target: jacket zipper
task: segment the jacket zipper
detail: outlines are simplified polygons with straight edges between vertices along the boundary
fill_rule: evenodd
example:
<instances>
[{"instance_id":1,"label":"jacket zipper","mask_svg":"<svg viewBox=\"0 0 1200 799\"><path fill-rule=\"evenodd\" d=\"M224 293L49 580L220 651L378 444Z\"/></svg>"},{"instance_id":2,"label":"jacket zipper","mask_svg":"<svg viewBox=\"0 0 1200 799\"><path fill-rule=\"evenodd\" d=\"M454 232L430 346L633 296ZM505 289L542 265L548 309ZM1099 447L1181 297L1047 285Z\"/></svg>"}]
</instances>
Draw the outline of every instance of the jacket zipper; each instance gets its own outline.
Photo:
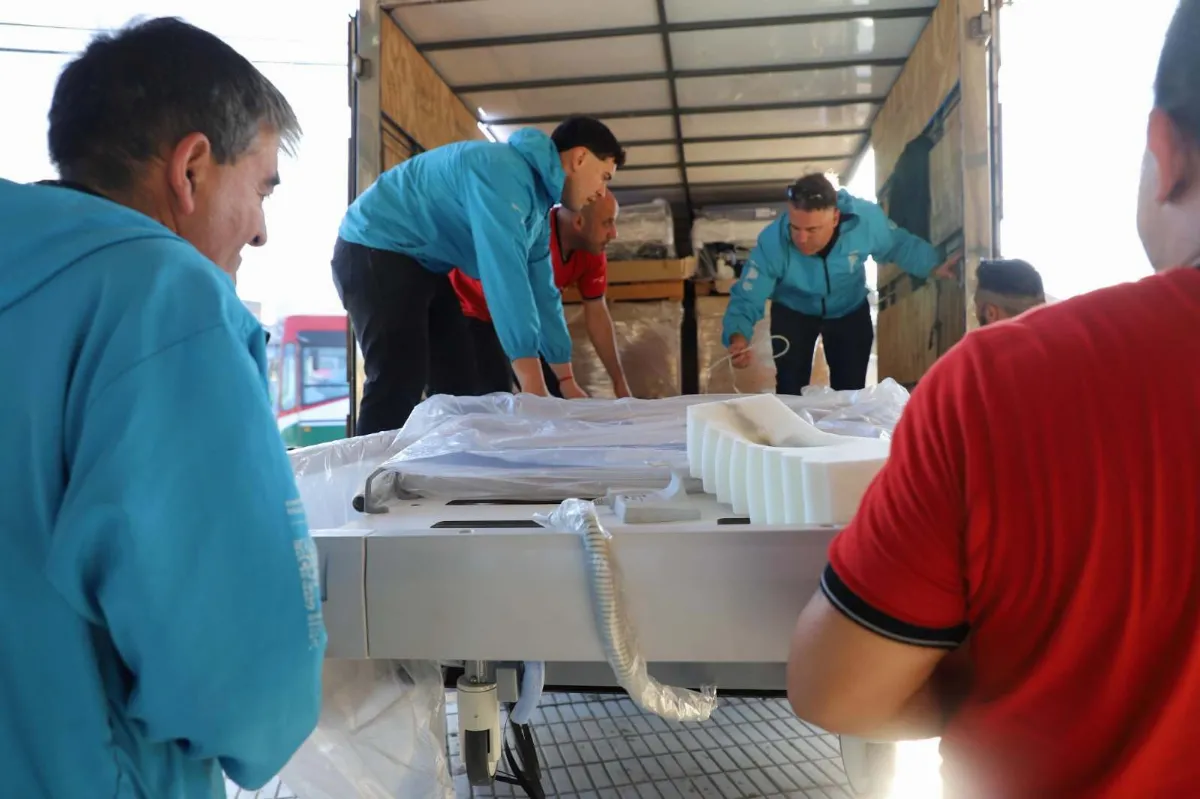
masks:
<instances>
[{"instance_id":1,"label":"jacket zipper","mask_svg":"<svg viewBox=\"0 0 1200 799\"><path fill-rule=\"evenodd\" d=\"M826 299L831 293L831 283L828 265L827 256L822 257L826 287L826 293L825 297L822 297L822 317L825 317L827 312L826 303Z\"/></svg>"}]
</instances>

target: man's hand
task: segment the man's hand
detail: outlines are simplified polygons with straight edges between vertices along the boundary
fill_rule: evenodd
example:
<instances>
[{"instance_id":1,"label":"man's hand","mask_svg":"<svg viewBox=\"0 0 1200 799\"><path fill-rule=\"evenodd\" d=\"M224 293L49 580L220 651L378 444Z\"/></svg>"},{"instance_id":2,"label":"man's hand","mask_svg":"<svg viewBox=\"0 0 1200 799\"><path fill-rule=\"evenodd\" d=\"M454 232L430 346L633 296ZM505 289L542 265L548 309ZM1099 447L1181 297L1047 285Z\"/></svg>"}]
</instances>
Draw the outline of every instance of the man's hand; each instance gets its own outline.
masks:
<instances>
[{"instance_id":1,"label":"man's hand","mask_svg":"<svg viewBox=\"0 0 1200 799\"><path fill-rule=\"evenodd\" d=\"M728 351L731 358L732 365L738 369L743 369L747 367L752 363L753 355L746 337L740 334L734 333L730 339L730 345Z\"/></svg>"},{"instance_id":2,"label":"man's hand","mask_svg":"<svg viewBox=\"0 0 1200 799\"><path fill-rule=\"evenodd\" d=\"M624 380L614 381L614 389L615 397L619 399L626 398L630 398L633 396L627 384Z\"/></svg>"},{"instance_id":3,"label":"man's hand","mask_svg":"<svg viewBox=\"0 0 1200 799\"><path fill-rule=\"evenodd\" d=\"M963 251L958 251L950 256L949 258L931 272L932 277L945 280L957 280L957 267L963 257Z\"/></svg>"},{"instance_id":4,"label":"man's hand","mask_svg":"<svg viewBox=\"0 0 1200 799\"><path fill-rule=\"evenodd\" d=\"M568 362L559 364L550 364L550 369L558 381L560 393L564 399L581 399L588 398L587 394L579 385L574 377L572 365Z\"/></svg>"},{"instance_id":5,"label":"man's hand","mask_svg":"<svg viewBox=\"0 0 1200 799\"><path fill-rule=\"evenodd\" d=\"M535 357L513 359L512 364L513 370L517 377L520 392L544 397L549 396L542 370L540 359Z\"/></svg>"},{"instance_id":6,"label":"man's hand","mask_svg":"<svg viewBox=\"0 0 1200 799\"><path fill-rule=\"evenodd\" d=\"M588 394L580 387L573 376L559 379L559 389L564 399L583 399L588 398Z\"/></svg>"}]
</instances>

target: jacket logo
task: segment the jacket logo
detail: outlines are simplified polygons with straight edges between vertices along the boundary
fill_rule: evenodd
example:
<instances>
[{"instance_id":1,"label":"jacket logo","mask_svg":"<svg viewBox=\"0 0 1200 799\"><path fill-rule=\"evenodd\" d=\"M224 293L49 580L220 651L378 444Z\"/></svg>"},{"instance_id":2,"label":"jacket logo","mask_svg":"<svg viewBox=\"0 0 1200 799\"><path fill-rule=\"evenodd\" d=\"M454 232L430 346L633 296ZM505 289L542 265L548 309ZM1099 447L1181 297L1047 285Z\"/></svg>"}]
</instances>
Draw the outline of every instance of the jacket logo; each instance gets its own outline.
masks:
<instances>
[{"instance_id":1,"label":"jacket logo","mask_svg":"<svg viewBox=\"0 0 1200 799\"><path fill-rule=\"evenodd\" d=\"M743 272L741 282L744 290L748 291L752 290L754 280L758 275L757 269L752 262L749 262Z\"/></svg>"},{"instance_id":2,"label":"jacket logo","mask_svg":"<svg viewBox=\"0 0 1200 799\"><path fill-rule=\"evenodd\" d=\"M857 251L853 251L848 254L849 265L851 270L855 269L858 264L859 260L859 254Z\"/></svg>"}]
</instances>

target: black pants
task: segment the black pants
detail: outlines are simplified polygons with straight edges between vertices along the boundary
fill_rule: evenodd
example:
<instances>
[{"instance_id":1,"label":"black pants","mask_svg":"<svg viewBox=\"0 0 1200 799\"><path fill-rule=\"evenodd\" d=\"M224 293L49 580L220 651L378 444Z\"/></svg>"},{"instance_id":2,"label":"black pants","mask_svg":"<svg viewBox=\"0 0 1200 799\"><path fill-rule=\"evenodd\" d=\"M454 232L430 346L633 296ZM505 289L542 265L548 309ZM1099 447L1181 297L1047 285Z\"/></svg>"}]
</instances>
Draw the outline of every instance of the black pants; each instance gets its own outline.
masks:
<instances>
[{"instance_id":1,"label":"black pants","mask_svg":"<svg viewBox=\"0 0 1200 799\"><path fill-rule=\"evenodd\" d=\"M511 362L501 346L493 323L468 317L467 321L472 339L475 358L475 371L477 378L476 394L481 395L496 392L508 392L513 390L514 385L520 386L511 368ZM544 378L551 396L562 398L561 391L556 377L543 357L541 363Z\"/></svg>"},{"instance_id":2,"label":"black pants","mask_svg":"<svg viewBox=\"0 0 1200 799\"><path fill-rule=\"evenodd\" d=\"M473 344L474 358L474 371L477 380L475 394L482 395L497 392L512 392L514 383L514 377L509 359L503 349L492 322L468 317L467 322Z\"/></svg>"},{"instance_id":3,"label":"black pants","mask_svg":"<svg viewBox=\"0 0 1200 799\"><path fill-rule=\"evenodd\" d=\"M777 394L800 394L802 389L810 383L815 347L818 336L823 338L825 357L829 368L831 388L835 390L851 390L864 388L874 337L868 301L864 301L860 306L842 318L830 319L803 314L777 303L771 305L771 334L785 336L790 344L785 354L776 360L777 374ZM782 341L772 340L774 353L782 352L785 346Z\"/></svg>"},{"instance_id":4,"label":"black pants","mask_svg":"<svg viewBox=\"0 0 1200 799\"><path fill-rule=\"evenodd\" d=\"M357 436L401 428L424 394L470 395L475 384L474 371L463 367L463 353L470 352L472 344L461 308L448 276L425 269L416 260L397 253L364 247L338 239L332 260L333 280L351 320L364 361L365 382L357 422Z\"/></svg>"}]
</instances>

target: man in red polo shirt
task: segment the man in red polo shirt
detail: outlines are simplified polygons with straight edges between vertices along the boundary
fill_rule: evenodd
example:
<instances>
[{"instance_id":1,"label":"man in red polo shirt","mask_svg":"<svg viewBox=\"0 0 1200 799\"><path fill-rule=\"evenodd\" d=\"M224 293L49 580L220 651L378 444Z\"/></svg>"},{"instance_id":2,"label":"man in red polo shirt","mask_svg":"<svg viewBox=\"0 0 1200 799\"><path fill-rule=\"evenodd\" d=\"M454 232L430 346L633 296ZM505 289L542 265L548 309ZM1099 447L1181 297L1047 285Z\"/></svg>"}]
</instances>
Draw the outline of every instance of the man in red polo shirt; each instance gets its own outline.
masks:
<instances>
[{"instance_id":1,"label":"man in red polo shirt","mask_svg":"<svg viewBox=\"0 0 1200 799\"><path fill-rule=\"evenodd\" d=\"M551 256L556 284L560 290L573 285L577 287L583 300L585 326L592 344L611 378L617 398L631 396L618 353L612 319L605 300L607 284L607 262L604 248L617 236L616 221L619 210L617 201L609 191L577 213L559 205L550 212L550 238ZM468 322L475 350L475 366L480 394L512 391L513 379L508 358L500 347L480 282L455 269L451 274L451 281ZM550 394L571 399L587 396L575 381L573 373L565 381L555 376L543 359L543 371Z\"/></svg>"},{"instance_id":2,"label":"man in red polo shirt","mask_svg":"<svg viewBox=\"0 0 1200 799\"><path fill-rule=\"evenodd\" d=\"M797 715L833 732L878 739L942 736L945 797L1025 798L1186 797L1200 792L1200 575L1200 268L1200 39L1200 0L1183 0L1171 24L1158 69L1139 199L1138 228L1156 275L1027 312L1016 319L975 331L938 362L916 389L897 429L889 462L870 488L854 521L832 543L820 591L801 614L792 638L788 693Z\"/></svg>"}]
</instances>

